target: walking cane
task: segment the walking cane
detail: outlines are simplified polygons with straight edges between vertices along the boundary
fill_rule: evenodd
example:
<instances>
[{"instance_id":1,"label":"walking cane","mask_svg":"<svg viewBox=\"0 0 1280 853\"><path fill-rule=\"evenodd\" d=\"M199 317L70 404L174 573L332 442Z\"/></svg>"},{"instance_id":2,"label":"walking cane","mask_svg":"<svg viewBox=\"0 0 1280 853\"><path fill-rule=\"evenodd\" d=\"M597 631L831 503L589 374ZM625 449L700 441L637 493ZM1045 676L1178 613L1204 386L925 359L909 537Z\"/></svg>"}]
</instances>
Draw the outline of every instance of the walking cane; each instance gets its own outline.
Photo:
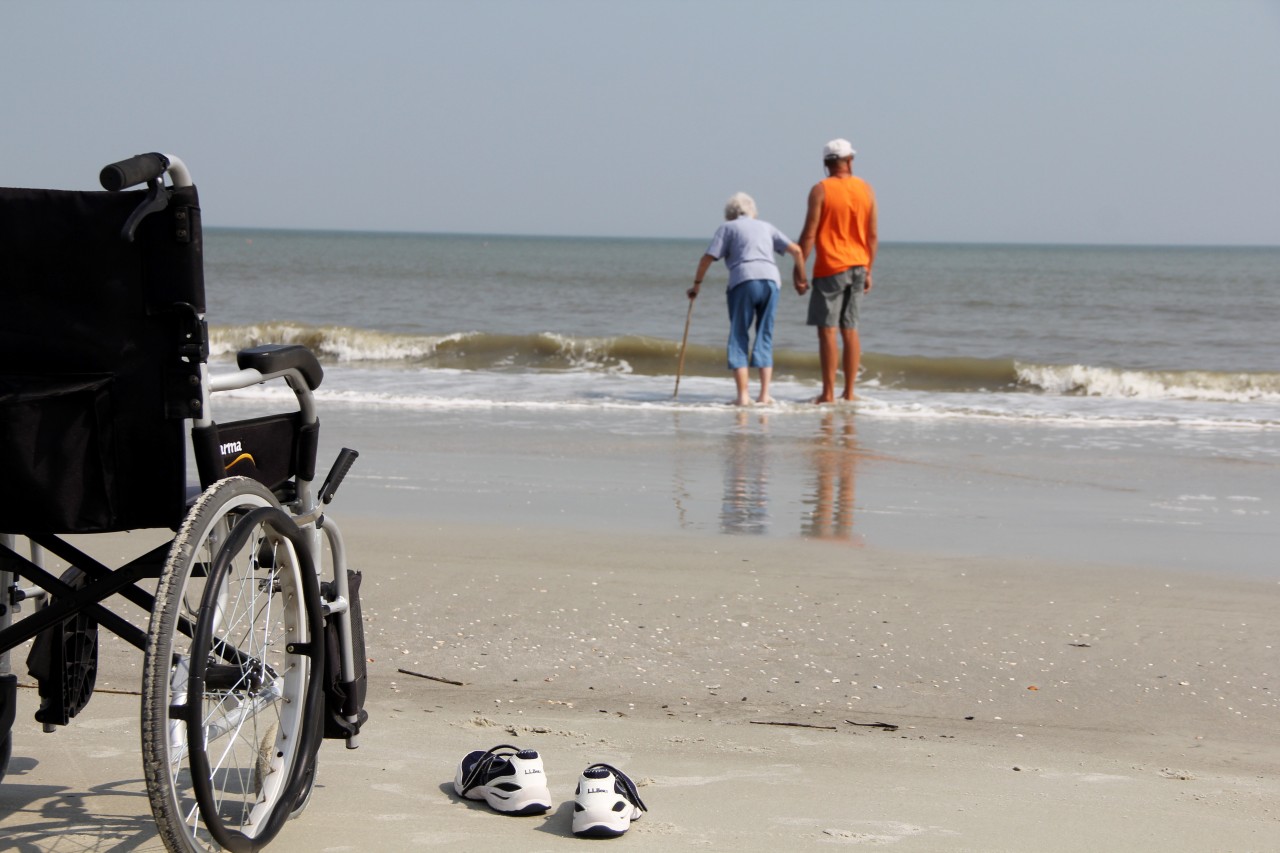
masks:
<instances>
[{"instance_id":1,"label":"walking cane","mask_svg":"<svg viewBox=\"0 0 1280 853\"><path fill-rule=\"evenodd\" d=\"M692 313L695 297L690 297L688 310L680 352L675 383L675 389L673 395L673 400L678 396L678 391L683 368Z\"/></svg>"}]
</instances>

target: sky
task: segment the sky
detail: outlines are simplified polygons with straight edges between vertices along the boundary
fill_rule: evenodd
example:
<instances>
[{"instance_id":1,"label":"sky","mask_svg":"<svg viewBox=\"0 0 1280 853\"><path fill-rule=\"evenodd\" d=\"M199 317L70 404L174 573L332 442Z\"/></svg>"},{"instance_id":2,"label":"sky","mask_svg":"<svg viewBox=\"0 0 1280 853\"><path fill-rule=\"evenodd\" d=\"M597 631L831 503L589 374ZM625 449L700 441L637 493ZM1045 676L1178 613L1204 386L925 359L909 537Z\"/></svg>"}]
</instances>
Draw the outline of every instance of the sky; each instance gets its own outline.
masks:
<instances>
[{"instance_id":1,"label":"sky","mask_svg":"<svg viewBox=\"0 0 1280 853\"><path fill-rule=\"evenodd\" d=\"M881 240L907 242L1280 245L1280 0L476 0L448 2L398 0L180 3L133 0L0 0L0 185L96 190L99 167L139 152L160 151L181 157L196 178L206 226L425 232L639 237L708 237L721 220L724 201L737 190L754 195L762 217L797 239L809 187L822 177L821 146L843 136L859 151L853 167L877 191Z\"/></svg>"}]
</instances>

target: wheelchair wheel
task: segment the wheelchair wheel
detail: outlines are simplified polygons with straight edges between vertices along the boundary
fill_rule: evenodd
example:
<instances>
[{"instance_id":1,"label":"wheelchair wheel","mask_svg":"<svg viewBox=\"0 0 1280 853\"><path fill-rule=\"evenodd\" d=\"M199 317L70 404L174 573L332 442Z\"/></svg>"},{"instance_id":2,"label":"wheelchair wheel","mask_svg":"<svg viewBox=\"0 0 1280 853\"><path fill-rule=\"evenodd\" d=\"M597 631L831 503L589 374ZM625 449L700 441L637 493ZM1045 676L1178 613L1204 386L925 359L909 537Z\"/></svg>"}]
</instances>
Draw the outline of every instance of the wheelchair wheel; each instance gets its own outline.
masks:
<instances>
[{"instance_id":1,"label":"wheelchair wheel","mask_svg":"<svg viewBox=\"0 0 1280 853\"><path fill-rule=\"evenodd\" d=\"M11 674L0 676L0 782L5 777L11 757L13 743L12 728L15 721L17 677Z\"/></svg>"},{"instance_id":2,"label":"wheelchair wheel","mask_svg":"<svg viewBox=\"0 0 1280 853\"><path fill-rule=\"evenodd\" d=\"M7 772L8 765L12 754L12 731L6 731L0 739L0 781L2 781Z\"/></svg>"},{"instance_id":3,"label":"wheelchair wheel","mask_svg":"<svg viewBox=\"0 0 1280 853\"><path fill-rule=\"evenodd\" d=\"M258 849L272 840L301 797L320 742L311 706L319 700L321 666L312 666L309 643L321 636L318 581L296 527L268 490L252 480L233 478L216 483L199 498L177 535L157 590L157 603L150 625L143 681L142 739L146 780L153 813L166 848L184 853L222 849Z\"/></svg>"},{"instance_id":4,"label":"wheelchair wheel","mask_svg":"<svg viewBox=\"0 0 1280 853\"><path fill-rule=\"evenodd\" d=\"M325 708L326 701L323 695L323 665L318 663L315 676L320 688L317 692L321 695L310 706L311 719L308 725L310 734L315 740L315 746L308 750L309 760L302 772L302 778L289 818L294 819L299 818L309 805L313 794L319 771L319 746L323 743Z\"/></svg>"}]
</instances>

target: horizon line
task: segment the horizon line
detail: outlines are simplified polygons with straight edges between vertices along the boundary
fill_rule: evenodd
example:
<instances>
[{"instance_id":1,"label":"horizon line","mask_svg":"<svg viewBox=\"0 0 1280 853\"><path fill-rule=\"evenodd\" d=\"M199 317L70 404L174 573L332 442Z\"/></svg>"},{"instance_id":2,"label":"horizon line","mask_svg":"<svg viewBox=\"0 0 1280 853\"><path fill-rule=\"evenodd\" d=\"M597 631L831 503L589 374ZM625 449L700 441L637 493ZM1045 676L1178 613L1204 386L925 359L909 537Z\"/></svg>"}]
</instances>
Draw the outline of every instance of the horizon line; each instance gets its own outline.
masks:
<instances>
[{"instance_id":1,"label":"horizon line","mask_svg":"<svg viewBox=\"0 0 1280 853\"><path fill-rule=\"evenodd\" d=\"M353 228L216 225L205 224L204 231L232 231L281 232L299 234L343 234L377 236L489 238L544 240L578 240L647 241L674 241L705 242L706 237L557 234L450 231L407 231ZM1236 243L1112 242L1052 242L1036 240L899 239L879 241L884 245L949 246L1003 246L1016 247L1131 248L1278 249L1280 244Z\"/></svg>"}]
</instances>

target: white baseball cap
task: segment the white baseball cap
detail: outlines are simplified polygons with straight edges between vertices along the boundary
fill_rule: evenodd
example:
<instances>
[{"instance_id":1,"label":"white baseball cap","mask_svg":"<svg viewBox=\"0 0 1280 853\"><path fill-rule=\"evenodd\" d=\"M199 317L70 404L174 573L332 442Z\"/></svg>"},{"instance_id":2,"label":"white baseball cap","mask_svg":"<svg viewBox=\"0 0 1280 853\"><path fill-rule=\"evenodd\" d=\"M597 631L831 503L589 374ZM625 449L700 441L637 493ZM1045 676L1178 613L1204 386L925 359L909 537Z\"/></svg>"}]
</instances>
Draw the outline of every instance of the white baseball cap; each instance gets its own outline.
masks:
<instances>
[{"instance_id":1,"label":"white baseball cap","mask_svg":"<svg viewBox=\"0 0 1280 853\"><path fill-rule=\"evenodd\" d=\"M848 140L842 138L838 138L826 143L823 149L823 160L843 159L850 158L856 155L856 151Z\"/></svg>"}]
</instances>

